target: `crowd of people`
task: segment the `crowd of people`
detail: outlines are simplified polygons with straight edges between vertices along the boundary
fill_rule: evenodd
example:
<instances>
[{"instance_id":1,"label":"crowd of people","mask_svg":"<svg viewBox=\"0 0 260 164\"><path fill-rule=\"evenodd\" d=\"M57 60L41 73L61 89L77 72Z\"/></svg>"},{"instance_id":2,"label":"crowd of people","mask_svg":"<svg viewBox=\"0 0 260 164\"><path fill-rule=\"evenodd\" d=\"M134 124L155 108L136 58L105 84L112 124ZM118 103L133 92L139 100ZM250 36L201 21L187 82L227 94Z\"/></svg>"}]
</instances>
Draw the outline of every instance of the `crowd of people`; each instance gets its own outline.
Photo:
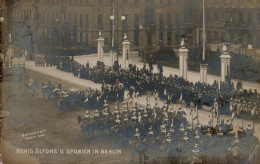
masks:
<instances>
[{"instance_id":1,"label":"crowd of people","mask_svg":"<svg viewBox=\"0 0 260 164\"><path fill-rule=\"evenodd\" d=\"M73 88L63 89L61 85L62 84L52 84L51 81L44 81L46 82L42 82L42 87L41 91L43 99L47 98L49 100L54 100L56 101L58 106L61 113L65 113L66 111L79 109L81 107L89 109L100 109L104 103L104 99L106 99L111 103L118 101L120 102L124 100L124 88L121 86L118 87L105 85L103 86L101 91L88 88L88 89L81 90Z\"/></svg>"},{"instance_id":2,"label":"crowd of people","mask_svg":"<svg viewBox=\"0 0 260 164\"><path fill-rule=\"evenodd\" d=\"M118 85L118 83L122 84L125 90L129 91L130 97L143 95L147 93L153 94L157 94L163 101L167 101L167 103L176 103L181 94L187 106L192 102L201 110L202 105L212 106L215 99L219 105L219 111L223 114L231 114L235 110L235 114L240 117L249 118L252 116L257 119L260 113L260 98L256 90L254 92L243 90L240 82L235 86L228 77L226 83L215 81L213 85L205 84L198 82L194 84L194 83L186 81L176 75L174 76L170 75L169 77L163 76L163 67L158 66L158 73L153 73L153 69L150 65L149 68L144 64L143 68L139 68L135 65L129 65L129 69L122 69L117 65L107 68L105 67L104 63L97 62L97 65L91 68L89 64L83 65L77 62L73 58L67 57L60 57L56 68L68 72L72 72L76 77L91 80L97 83L102 83L102 87L108 84L114 86ZM241 105L243 99L248 100ZM233 102L235 99L240 101ZM243 105L242 109L238 108Z\"/></svg>"},{"instance_id":3,"label":"crowd of people","mask_svg":"<svg viewBox=\"0 0 260 164\"><path fill-rule=\"evenodd\" d=\"M207 162L214 160L219 160L218 163L226 163L230 160L238 162L242 160L246 162L254 151L257 144L259 144L259 140L254 135L254 130L251 124L249 124L247 129L240 128L238 131L234 131L232 123L230 120L220 122L218 121L214 127L209 125L205 126L202 126L197 118L197 126L194 128L192 124L188 122L187 114L180 105L177 111L172 108L168 108L166 102L162 108L156 104L153 108L148 103L146 107L135 104L131 110L127 103L123 109L119 109L119 106L115 106L113 113L106 101L102 110L96 110L92 117L87 109L84 118L78 117L78 121L83 137L90 137L94 136L101 139L107 139L111 140L114 146L121 147L130 147L133 161L135 153L138 153L140 161L144 160L151 152L155 152L156 155L163 157L176 163L180 162L185 163ZM157 156L150 156L150 160L156 159Z\"/></svg>"},{"instance_id":4,"label":"crowd of people","mask_svg":"<svg viewBox=\"0 0 260 164\"><path fill-rule=\"evenodd\" d=\"M11 80L20 81L22 80L26 72L25 67L25 63L21 62L17 63L17 62L15 63L10 60L2 60L0 61L1 67L1 81L3 80L7 81Z\"/></svg>"}]
</instances>

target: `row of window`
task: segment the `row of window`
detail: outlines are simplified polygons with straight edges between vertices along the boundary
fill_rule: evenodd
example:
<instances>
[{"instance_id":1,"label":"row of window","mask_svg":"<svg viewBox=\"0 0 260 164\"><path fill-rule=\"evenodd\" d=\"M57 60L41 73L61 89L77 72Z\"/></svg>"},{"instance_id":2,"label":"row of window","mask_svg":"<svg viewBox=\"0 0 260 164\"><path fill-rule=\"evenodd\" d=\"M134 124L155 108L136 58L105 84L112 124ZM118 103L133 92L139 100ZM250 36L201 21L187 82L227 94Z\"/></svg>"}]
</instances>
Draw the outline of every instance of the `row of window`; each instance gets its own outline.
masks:
<instances>
[{"instance_id":1,"label":"row of window","mask_svg":"<svg viewBox=\"0 0 260 164\"><path fill-rule=\"evenodd\" d=\"M254 12L251 11L245 12L240 11L235 13L235 12L232 11L228 12L217 12L219 11L211 12L213 11L209 10L210 9L206 10L206 21L209 22L227 22L225 21L234 22L245 23L249 24L253 24L254 22ZM257 23L260 24L260 11L258 14L257 12L256 19ZM229 14L229 18L228 19L227 14ZM201 14L201 19L202 17L202 12Z\"/></svg>"},{"instance_id":2,"label":"row of window","mask_svg":"<svg viewBox=\"0 0 260 164\"><path fill-rule=\"evenodd\" d=\"M57 4L61 2L64 4L87 4L87 5L93 2L97 2L97 4L101 4L106 3L110 0L93 0L92 1L90 0L43 0L40 2L44 3L48 3ZM162 4L166 3L170 4L174 2L177 3L181 2L181 0L158 0L160 4ZM121 0L122 5L123 4L132 3L136 3L136 4L142 1L143 0ZM150 4L155 4L155 0L145 0L145 4L149 5ZM110 1L111 4L115 1L119 2L119 0L111 0ZM26 2L30 3L33 1L31 0L25 0ZM35 0L38 1L40 0ZM192 0L187 0L190 1Z\"/></svg>"}]
</instances>

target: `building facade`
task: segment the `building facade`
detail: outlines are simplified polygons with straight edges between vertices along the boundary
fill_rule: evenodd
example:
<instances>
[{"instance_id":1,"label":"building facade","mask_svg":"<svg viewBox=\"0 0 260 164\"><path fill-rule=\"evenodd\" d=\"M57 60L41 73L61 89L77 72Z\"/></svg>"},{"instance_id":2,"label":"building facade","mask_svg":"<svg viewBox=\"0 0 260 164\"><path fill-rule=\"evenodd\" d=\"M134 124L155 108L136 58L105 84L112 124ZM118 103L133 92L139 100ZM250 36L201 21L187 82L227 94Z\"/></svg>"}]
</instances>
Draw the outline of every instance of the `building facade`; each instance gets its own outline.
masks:
<instances>
[{"instance_id":1,"label":"building facade","mask_svg":"<svg viewBox=\"0 0 260 164\"><path fill-rule=\"evenodd\" d=\"M133 48L137 50L158 45L168 46L173 48L179 45L181 34L185 34L188 38L188 47L196 47L201 45L202 9L202 0L21 0L14 2L12 10L13 22L23 24L30 24L35 37L33 38L51 40L56 43L61 47L73 46L77 48L96 47L98 31L102 29L105 40L105 49L111 49L113 22L110 18L114 9L115 17L115 43L120 48L123 38L123 34L127 33ZM205 0L206 8L206 25L207 45L218 46L223 42L227 42L231 44L238 45L242 48L256 51L260 46L260 0ZM122 16L124 16L125 20L121 20Z\"/></svg>"}]
</instances>

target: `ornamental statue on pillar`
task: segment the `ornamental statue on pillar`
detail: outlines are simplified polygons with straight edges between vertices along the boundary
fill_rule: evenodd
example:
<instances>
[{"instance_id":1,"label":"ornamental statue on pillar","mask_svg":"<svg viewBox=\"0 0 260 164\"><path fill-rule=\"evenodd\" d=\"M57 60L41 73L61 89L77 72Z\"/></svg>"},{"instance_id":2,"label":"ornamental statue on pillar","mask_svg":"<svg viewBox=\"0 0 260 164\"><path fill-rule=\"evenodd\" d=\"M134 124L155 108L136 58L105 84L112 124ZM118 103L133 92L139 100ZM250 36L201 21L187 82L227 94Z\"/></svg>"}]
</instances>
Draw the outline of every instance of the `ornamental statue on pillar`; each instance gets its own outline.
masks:
<instances>
[{"instance_id":1,"label":"ornamental statue on pillar","mask_svg":"<svg viewBox=\"0 0 260 164\"><path fill-rule=\"evenodd\" d=\"M187 80L188 62L187 64L188 57L188 53L189 51L185 46L185 37L183 37L182 36L181 41L179 52L179 77L183 78L183 79Z\"/></svg>"},{"instance_id":2,"label":"ornamental statue on pillar","mask_svg":"<svg viewBox=\"0 0 260 164\"><path fill-rule=\"evenodd\" d=\"M98 60L97 58L98 63L103 62L104 48L104 44L105 40L102 35L102 31L99 31L99 38L97 39L98 41L98 50L97 48L98 54Z\"/></svg>"},{"instance_id":3,"label":"ornamental statue on pillar","mask_svg":"<svg viewBox=\"0 0 260 164\"><path fill-rule=\"evenodd\" d=\"M131 43L129 42L127 38L127 34L124 34L124 40L122 44L123 46L123 56L122 67L123 69L127 68L129 64L129 60L130 46Z\"/></svg>"},{"instance_id":4,"label":"ornamental statue on pillar","mask_svg":"<svg viewBox=\"0 0 260 164\"><path fill-rule=\"evenodd\" d=\"M226 77L229 77L230 75L230 61L231 57L227 50L227 45L225 44L223 44L223 51L220 57L221 59L221 81L224 82L226 81Z\"/></svg>"}]
</instances>

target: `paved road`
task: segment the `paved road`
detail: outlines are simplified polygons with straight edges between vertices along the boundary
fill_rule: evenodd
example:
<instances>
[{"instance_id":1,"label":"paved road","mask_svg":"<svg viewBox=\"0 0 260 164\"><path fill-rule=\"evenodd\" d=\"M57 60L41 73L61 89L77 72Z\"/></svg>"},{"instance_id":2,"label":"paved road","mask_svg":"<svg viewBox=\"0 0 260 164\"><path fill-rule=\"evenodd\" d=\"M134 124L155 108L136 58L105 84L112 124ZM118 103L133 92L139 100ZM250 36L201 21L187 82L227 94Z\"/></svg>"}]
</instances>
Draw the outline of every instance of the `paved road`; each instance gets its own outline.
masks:
<instances>
[{"instance_id":1,"label":"paved road","mask_svg":"<svg viewBox=\"0 0 260 164\"><path fill-rule=\"evenodd\" d=\"M37 94L33 97L28 95L26 97L24 94L23 82L19 83L9 82L2 83L2 91L4 99L1 101L5 102L3 108L11 113L4 121L4 126L2 126L3 138L5 143L13 145L12 149L7 152L10 156L14 156L14 158L19 158L24 155L17 155L14 151L18 148L32 149L39 148L45 149L58 148L78 148L76 149L84 148L93 149L102 147L103 148L112 148L110 141L93 139L83 140L81 138L80 130L77 123L77 116L79 115L83 116L85 112L84 109L66 113L63 117L58 116L57 107L55 103L53 102L41 99L40 90L40 86L37 90ZM67 163L79 163L83 161L89 163L94 161L98 163L118 163L118 160L125 163L129 163L130 159L130 153L128 149L122 149L122 155L118 156L109 155L105 156L95 155L53 155L33 154L32 156L41 162L50 163L60 162ZM34 67L32 63L26 63L27 73L37 81L46 81L50 80L54 83L61 82L64 88L82 88L87 87L90 85L83 83L77 83L80 79L72 75L70 78L63 78L69 74L67 73L64 74L60 71L56 72L54 68L48 68ZM44 137L27 141L22 137L22 134L39 130L46 129L46 136ZM209 111L199 111L200 121L203 124L207 123ZM140 104L146 105L146 97L144 96L137 100ZM259 124L256 124L256 134L259 139ZM185 108L189 120L191 119L190 110ZM235 125L241 123L241 120L236 119L234 123ZM130 102L130 108L134 101L129 100L125 100L124 103L128 101ZM151 105L154 105L153 96L151 96ZM90 111L91 116L95 115L93 110ZM220 116L225 119L228 119L228 116ZM178 109L178 105L173 105L175 109ZM164 102L159 101L160 107ZM120 106L121 111L124 104L123 103ZM114 109L112 104L111 109ZM59 74L63 75L63 76L57 75Z\"/></svg>"},{"instance_id":2,"label":"paved road","mask_svg":"<svg viewBox=\"0 0 260 164\"><path fill-rule=\"evenodd\" d=\"M97 54L94 54L90 55L76 56L75 55L74 60L82 64L86 64L88 60L91 66L92 66L96 65L97 59ZM243 88L246 89L253 89L251 90L257 89L260 94L260 84L255 83L246 81L242 81ZM164 76L170 76L170 74L175 75L179 75L179 69L165 66L163 66L164 73L163 71ZM200 77L200 75L198 72L188 71L187 78L188 76L188 81L190 81L194 83L199 81ZM141 68L143 67L143 63L139 61L139 59L137 55L134 55L130 57L130 59L129 63L132 64L136 64L137 67ZM220 76L212 75L208 74L208 82L209 84L213 84L215 80L218 81L222 80ZM105 66L110 64L110 59L109 54L105 54L104 59ZM158 72L157 67L155 64L153 67L154 68L154 72ZM122 64L122 58L120 55L119 60L119 64ZM239 81L234 79L232 80L235 85ZM148 67L148 64L145 65Z\"/></svg>"},{"instance_id":3,"label":"paved road","mask_svg":"<svg viewBox=\"0 0 260 164\"><path fill-rule=\"evenodd\" d=\"M34 63L29 61L30 62L26 62L26 68L30 70L54 77L71 83L84 88L88 88L88 87L101 90L101 85L88 80L81 79L72 75L72 73L63 72L59 70L58 70L54 67L35 67ZM200 123L205 125L208 123L210 112L204 110L199 112ZM90 66L95 65L95 57L93 54L92 56L86 57L82 56L73 58L76 60L79 60L81 63L86 62L89 58ZM240 119L234 119L234 128L237 129L241 126L242 126L242 120ZM139 105L140 104L146 105L146 96L143 96L137 100ZM260 140L260 131L259 124L255 124L256 135ZM155 102L154 100L154 96L151 96L150 99L151 105L153 106ZM230 119L230 116L224 116L224 115L220 118L225 120ZM244 122L243 123L245 130L249 122L244 120ZM158 101L159 105L163 106L163 102L162 101ZM185 109L187 113L190 113L190 109ZM172 106L177 110L177 105L176 104ZM191 123L191 117L189 114L188 118ZM216 124L216 119L213 118L214 124ZM125 104L127 101L129 100L125 100ZM133 104L135 100L131 102ZM127 95L127 94L128 93L124 94Z\"/></svg>"}]
</instances>

